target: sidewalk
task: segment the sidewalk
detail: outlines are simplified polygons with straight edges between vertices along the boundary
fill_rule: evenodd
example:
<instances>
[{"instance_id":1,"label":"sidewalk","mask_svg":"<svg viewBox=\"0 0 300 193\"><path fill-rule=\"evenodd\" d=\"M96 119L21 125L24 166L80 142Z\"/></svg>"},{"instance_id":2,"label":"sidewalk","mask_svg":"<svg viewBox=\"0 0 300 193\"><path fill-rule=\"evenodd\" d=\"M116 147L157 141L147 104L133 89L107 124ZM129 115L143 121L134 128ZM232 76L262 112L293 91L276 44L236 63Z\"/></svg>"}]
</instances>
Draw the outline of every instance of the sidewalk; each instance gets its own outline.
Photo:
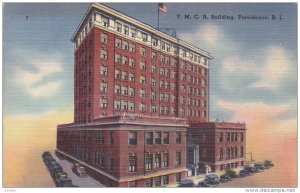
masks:
<instances>
[{"instance_id":1,"label":"sidewalk","mask_svg":"<svg viewBox=\"0 0 300 193\"><path fill-rule=\"evenodd\" d=\"M81 187L106 187L100 183L89 176L85 178L81 178L76 175L76 174L72 172L72 168L73 164L70 162L66 160L63 160L59 158L54 154L51 155L56 159L56 160L62 167L64 172L66 172L68 176L72 181L72 184Z\"/></svg>"}]
</instances>

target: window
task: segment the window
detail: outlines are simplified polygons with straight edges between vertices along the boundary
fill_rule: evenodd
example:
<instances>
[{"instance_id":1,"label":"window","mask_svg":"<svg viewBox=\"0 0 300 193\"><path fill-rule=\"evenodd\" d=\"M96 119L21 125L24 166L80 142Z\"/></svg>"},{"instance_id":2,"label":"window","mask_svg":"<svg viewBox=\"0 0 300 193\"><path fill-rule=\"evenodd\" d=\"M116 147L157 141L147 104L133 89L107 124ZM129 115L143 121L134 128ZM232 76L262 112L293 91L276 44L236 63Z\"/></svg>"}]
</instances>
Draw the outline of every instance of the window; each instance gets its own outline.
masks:
<instances>
[{"instance_id":1,"label":"window","mask_svg":"<svg viewBox=\"0 0 300 193\"><path fill-rule=\"evenodd\" d=\"M151 91L151 99L155 100L156 98L156 93Z\"/></svg>"},{"instance_id":2,"label":"window","mask_svg":"<svg viewBox=\"0 0 300 193\"><path fill-rule=\"evenodd\" d=\"M134 172L136 171L137 161L137 156L134 154L129 154L128 159L128 171L130 172Z\"/></svg>"},{"instance_id":3,"label":"window","mask_svg":"<svg viewBox=\"0 0 300 193\"><path fill-rule=\"evenodd\" d=\"M135 81L135 74L131 73L129 73L129 80L133 82Z\"/></svg>"},{"instance_id":4,"label":"window","mask_svg":"<svg viewBox=\"0 0 300 193\"><path fill-rule=\"evenodd\" d=\"M141 61L140 63L140 67L142 70L146 70L146 65L145 61Z\"/></svg>"},{"instance_id":5,"label":"window","mask_svg":"<svg viewBox=\"0 0 300 193\"><path fill-rule=\"evenodd\" d=\"M155 73L156 69L156 66L152 64L151 67L151 73Z\"/></svg>"},{"instance_id":6,"label":"window","mask_svg":"<svg viewBox=\"0 0 300 193\"><path fill-rule=\"evenodd\" d=\"M164 50L165 50L165 42L161 41L161 49Z\"/></svg>"},{"instance_id":7,"label":"window","mask_svg":"<svg viewBox=\"0 0 300 193\"><path fill-rule=\"evenodd\" d=\"M104 33L101 33L101 42L107 44L108 40L108 35Z\"/></svg>"},{"instance_id":8,"label":"window","mask_svg":"<svg viewBox=\"0 0 300 193\"><path fill-rule=\"evenodd\" d=\"M152 40L152 44L155 48L158 44L158 40L155 38L153 38Z\"/></svg>"},{"instance_id":9,"label":"window","mask_svg":"<svg viewBox=\"0 0 300 193\"><path fill-rule=\"evenodd\" d=\"M101 167L103 167L104 161L104 157L103 152L99 151L95 151L94 162L96 164L100 166Z\"/></svg>"},{"instance_id":10,"label":"window","mask_svg":"<svg viewBox=\"0 0 300 193\"><path fill-rule=\"evenodd\" d=\"M170 57L167 57L166 55L165 60L166 58L166 63L169 64L170 64Z\"/></svg>"},{"instance_id":11,"label":"window","mask_svg":"<svg viewBox=\"0 0 300 193\"><path fill-rule=\"evenodd\" d=\"M144 42L147 42L147 34L143 33L142 34L142 38Z\"/></svg>"},{"instance_id":12,"label":"window","mask_svg":"<svg viewBox=\"0 0 300 193\"><path fill-rule=\"evenodd\" d=\"M107 98L101 98L100 101L100 107L105 108L107 108L108 102Z\"/></svg>"},{"instance_id":13,"label":"window","mask_svg":"<svg viewBox=\"0 0 300 193\"><path fill-rule=\"evenodd\" d=\"M202 142L205 143L206 142L207 134L205 132L202 136Z\"/></svg>"},{"instance_id":14,"label":"window","mask_svg":"<svg viewBox=\"0 0 300 193\"><path fill-rule=\"evenodd\" d=\"M181 133L180 132L176 132L176 144L180 144L181 142Z\"/></svg>"},{"instance_id":15,"label":"window","mask_svg":"<svg viewBox=\"0 0 300 193\"><path fill-rule=\"evenodd\" d=\"M129 110L134 111L135 107L135 103L133 102L129 102Z\"/></svg>"},{"instance_id":16,"label":"window","mask_svg":"<svg viewBox=\"0 0 300 193\"><path fill-rule=\"evenodd\" d=\"M156 113L156 106L155 105L151 105L151 111L152 113Z\"/></svg>"},{"instance_id":17,"label":"window","mask_svg":"<svg viewBox=\"0 0 300 193\"><path fill-rule=\"evenodd\" d=\"M108 67L106 66L100 66L100 74L106 76L108 75Z\"/></svg>"},{"instance_id":18,"label":"window","mask_svg":"<svg viewBox=\"0 0 300 193\"><path fill-rule=\"evenodd\" d=\"M135 38L136 36L136 29L132 28L131 29L131 37Z\"/></svg>"},{"instance_id":19,"label":"window","mask_svg":"<svg viewBox=\"0 0 300 193\"><path fill-rule=\"evenodd\" d=\"M145 182L145 187L152 187L153 186L153 182L152 178L148 178L150 179L146 179Z\"/></svg>"},{"instance_id":20,"label":"window","mask_svg":"<svg viewBox=\"0 0 300 193\"><path fill-rule=\"evenodd\" d=\"M244 134L242 132L240 135L240 141L243 141L244 139Z\"/></svg>"},{"instance_id":21,"label":"window","mask_svg":"<svg viewBox=\"0 0 300 193\"><path fill-rule=\"evenodd\" d=\"M136 181L129 181L128 183L128 187L137 187Z\"/></svg>"},{"instance_id":22,"label":"window","mask_svg":"<svg viewBox=\"0 0 300 193\"><path fill-rule=\"evenodd\" d=\"M129 66L134 67L135 65L135 59L131 58L129 60Z\"/></svg>"},{"instance_id":23,"label":"window","mask_svg":"<svg viewBox=\"0 0 300 193\"><path fill-rule=\"evenodd\" d=\"M140 105L140 111L145 112L146 111L146 107L145 103L142 102Z\"/></svg>"},{"instance_id":24,"label":"window","mask_svg":"<svg viewBox=\"0 0 300 193\"><path fill-rule=\"evenodd\" d=\"M163 55L161 55L161 59L160 59L162 63L165 63L165 56Z\"/></svg>"},{"instance_id":25,"label":"window","mask_svg":"<svg viewBox=\"0 0 300 193\"><path fill-rule=\"evenodd\" d=\"M202 158L206 158L207 156L207 151L205 147L202 152Z\"/></svg>"},{"instance_id":26,"label":"window","mask_svg":"<svg viewBox=\"0 0 300 193\"><path fill-rule=\"evenodd\" d=\"M127 110L128 108L128 102L126 101L121 101L121 106L122 110Z\"/></svg>"},{"instance_id":27,"label":"window","mask_svg":"<svg viewBox=\"0 0 300 193\"><path fill-rule=\"evenodd\" d=\"M105 81L101 81L100 84L100 91L103 92L107 92L108 88L108 83Z\"/></svg>"},{"instance_id":28,"label":"window","mask_svg":"<svg viewBox=\"0 0 300 193\"><path fill-rule=\"evenodd\" d=\"M164 132L163 135L163 144L169 144L169 133L168 132Z\"/></svg>"},{"instance_id":29,"label":"window","mask_svg":"<svg viewBox=\"0 0 300 193\"><path fill-rule=\"evenodd\" d=\"M147 170L151 170L153 167L152 163L153 165L153 155L149 153L146 153L145 156L145 169Z\"/></svg>"},{"instance_id":30,"label":"window","mask_svg":"<svg viewBox=\"0 0 300 193\"><path fill-rule=\"evenodd\" d=\"M128 95L128 87L126 86L122 86L122 94L127 95Z\"/></svg>"},{"instance_id":31,"label":"window","mask_svg":"<svg viewBox=\"0 0 300 193\"><path fill-rule=\"evenodd\" d=\"M131 87L129 89L129 95L131 96L135 96L135 89Z\"/></svg>"},{"instance_id":32,"label":"window","mask_svg":"<svg viewBox=\"0 0 300 193\"><path fill-rule=\"evenodd\" d=\"M219 133L219 141L222 142L223 140L223 133Z\"/></svg>"},{"instance_id":33,"label":"window","mask_svg":"<svg viewBox=\"0 0 300 193\"><path fill-rule=\"evenodd\" d=\"M140 92L140 96L141 98L145 98L146 96L146 91L143 89L141 89Z\"/></svg>"},{"instance_id":34,"label":"window","mask_svg":"<svg viewBox=\"0 0 300 193\"><path fill-rule=\"evenodd\" d=\"M151 79L151 86L155 86L156 84L156 80L155 79Z\"/></svg>"},{"instance_id":35,"label":"window","mask_svg":"<svg viewBox=\"0 0 300 193\"><path fill-rule=\"evenodd\" d=\"M113 156L111 151L109 154L109 160L108 167L109 165L109 170L113 170L113 164L114 160L113 162Z\"/></svg>"},{"instance_id":36,"label":"window","mask_svg":"<svg viewBox=\"0 0 300 193\"><path fill-rule=\"evenodd\" d=\"M155 60L156 58L156 52L152 52L151 56L152 54L152 59Z\"/></svg>"},{"instance_id":37,"label":"window","mask_svg":"<svg viewBox=\"0 0 300 193\"><path fill-rule=\"evenodd\" d=\"M124 56L122 58L122 62L124 65L128 65L128 57Z\"/></svg>"},{"instance_id":38,"label":"window","mask_svg":"<svg viewBox=\"0 0 300 193\"><path fill-rule=\"evenodd\" d=\"M122 62L122 56L121 55L116 53L115 56L115 62L120 63Z\"/></svg>"},{"instance_id":39,"label":"window","mask_svg":"<svg viewBox=\"0 0 300 193\"><path fill-rule=\"evenodd\" d=\"M169 176L167 175L163 176L162 177L162 181L163 185L167 185L169 182Z\"/></svg>"},{"instance_id":40,"label":"window","mask_svg":"<svg viewBox=\"0 0 300 193\"><path fill-rule=\"evenodd\" d=\"M124 80L128 80L128 73L124 71L122 73L122 79Z\"/></svg>"},{"instance_id":41,"label":"window","mask_svg":"<svg viewBox=\"0 0 300 193\"><path fill-rule=\"evenodd\" d=\"M176 173L175 180L176 182L180 182L181 180L181 173Z\"/></svg>"},{"instance_id":42,"label":"window","mask_svg":"<svg viewBox=\"0 0 300 193\"><path fill-rule=\"evenodd\" d=\"M227 133L226 136L226 140L229 141L230 141L230 133Z\"/></svg>"},{"instance_id":43,"label":"window","mask_svg":"<svg viewBox=\"0 0 300 193\"><path fill-rule=\"evenodd\" d=\"M103 26L108 27L109 25L109 19L103 16L101 17L102 19Z\"/></svg>"},{"instance_id":44,"label":"window","mask_svg":"<svg viewBox=\"0 0 300 193\"><path fill-rule=\"evenodd\" d=\"M113 131L110 131L110 133L109 144L113 144L114 140L113 139Z\"/></svg>"},{"instance_id":45,"label":"window","mask_svg":"<svg viewBox=\"0 0 300 193\"><path fill-rule=\"evenodd\" d=\"M148 145L152 145L153 143L153 133L151 132L146 132L146 144Z\"/></svg>"},{"instance_id":46,"label":"window","mask_svg":"<svg viewBox=\"0 0 300 193\"><path fill-rule=\"evenodd\" d=\"M186 74L181 74L181 80L185 81L186 79Z\"/></svg>"},{"instance_id":47,"label":"window","mask_svg":"<svg viewBox=\"0 0 300 193\"><path fill-rule=\"evenodd\" d=\"M162 154L159 153L155 154L154 164L154 168L160 168L161 166L161 155Z\"/></svg>"},{"instance_id":48,"label":"window","mask_svg":"<svg viewBox=\"0 0 300 193\"><path fill-rule=\"evenodd\" d=\"M146 84L146 77L145 76L141 76L140 79L140 83L145 84Z\"/></svg>"},{"instance_id":49,"label":"window","mask_svg":"<svg viewBox=\"0 0 300 193\"><path fill-rule=\"evenodd\" d=\"M135 52L136 48L135 44L130 44L130 48L129 48L131 52Z\"/></svg>"},{"instance_id":50,"label":"window","mask_svg":"<svg viewBox=\"0 0 300 193\"><path fill-rule=\"evenodd\" d=\"M155 138L155 144L161 144L161 132L155 132L154 136Z\"/></svg>"},{"instance_id":51,"label":"window","mask_svg":"<svg viewBox=\"0 0 300 193\"><path fill-rule=\"evenodd\" d=\"M169 53L170 51L170 44L167 44L166 42L166 49Z\"/></svg>"},{"instance_id":52,"label":"window","mask_svg":"<svg viewBox=\"0 0 300 193\"><path fill-rule=\"evenodd\" d=\"M176 150L175 159L175 165L181 165L181 152L177 151Z\"/></svg>"},{"instance_id":53,"label":"window","mask_svg":"<svg viewBox=\"0 0 300 193\"><path fill-rule=\"evenodd\" d=\"M115 85L115 94L121 94L121 86L119 85Z\"/></svg>"},{"instance_id":54,"label":"window","mask_svg":"<svg viewBox=\"0 0 300 193\"><path fill-rule=\"evenodd\" d=\"M120 48L122 48L122 43L121 39L117 39L116 37L115 42L115 47Z\"/></svg>"},{"instance_id":55,"label":"window","mask_svg":"<svg viewBox=\"0 0 300 193\"><path fill-rule=\"evenodd\" d=\"M117 31L121 33L122 31L122 24L118 23L116 23Z\"/></svg>"},{"instance_id":56,"label":"window","mask_svg":"<svg viewBox=\"0 0 300 193\"><path fill-rule=\"evenodd\" d=\"M146 56L146 49L142 47L141 48L140 53L142 56Z\"/></svg>"},{"instance_id":57,"label":"window","mask_svg":"<svg viewBox=\"0 0 300 193\"><path fill-rule=\"evenodd\" d=\"M221 146L219 149L219 160L222 160L223 158L223 148Z\"/></svg>"},{"instance_id":58,"label":"window","mask_svg":"<svg viewBox=\"0 0 300 193\"><path fill-rule=\"evenodd\" d=\"M169 154L167 153L163 153L163 167L168 167Z\"/></svg>"},{"instance_id":59,"label":"window","mask_svg":"<svg viewBox=\"0 0 300 193\"><path fill-rule=\"evenodd\" d=\"M240 148L240 157L244 157L244 149L242 145Z\"/></svg>"},{"instance_id":60,"label":"window","mask_svg":"<svg viewBox=\"0 0 300 193\"><path fill-rule=\"evenodd\" d=\"M103 131L97 131L96 134L96 138L95 139L97 143L103 144L104 142L104 138Z\"/></svg>"},{"instance_id":61,"label":"window","mask_svg":"<svg viewBox=\"0 0 300 193\"><path fill-rule=\"evenodd\" d=\"M157 187L161 186L161 177L159 176L160 177L155 177L154 179L154 183L155 187Z\"/></svg>"},{"instance_id":62,"label":"window","mask_svg":"<svg viewBox=\"0 0 300 193\"><path fill-rule=\"evenodd\" d=\"M116 109L120 109L121 107L121 101L115 100L114 103L114 108Z\"/></svg>"},{"instance_id":63,"label":"window","mask_svg":"<svg viewBox=\"0 0 300 193\"><path fill-rule=\"evenodd\" d=\"M124 26L124 33L125 35L129 35L129 27L128 26Z\"/></svg>"},{"instance_id":64,"label":"window","mask_svg":"<svg viewBox=\"0 0 300 193\"><path fill-rule=\"evenodd\" d=\"M108 50L102 49L101 52L101 59L106 60L108 58L107 51Z\"/></svg>"}]
</instances>

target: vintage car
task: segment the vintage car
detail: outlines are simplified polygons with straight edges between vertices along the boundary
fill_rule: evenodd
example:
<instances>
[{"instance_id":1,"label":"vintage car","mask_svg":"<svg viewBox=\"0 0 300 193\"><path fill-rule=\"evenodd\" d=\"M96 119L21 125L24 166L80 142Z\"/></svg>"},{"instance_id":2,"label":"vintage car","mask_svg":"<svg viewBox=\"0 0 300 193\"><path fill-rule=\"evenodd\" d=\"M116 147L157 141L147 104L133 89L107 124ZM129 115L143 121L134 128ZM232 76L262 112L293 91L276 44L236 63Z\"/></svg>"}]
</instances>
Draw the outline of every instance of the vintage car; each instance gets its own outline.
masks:
<instances>
[{"instance_id":1,"label":"vintage car","mask_svg":"<svg viewBox=\"0 0 300 193\"><path fill-rule=\"evenodd\" d=\"M255 167L257 171L264 171L266 169L263 162L258 162L254 164L254 168Z\"/></svg>"},{"instance_id":2,"label":"vintage car","mask_svg":"<svg viewBox=\"0 0 300 193\"><path fill-rule=\"evenodd\" d=\"M194 180L188 179L183 179L185 180L181 180L181 182L180 182L178 187L194 187L195 185L193 181Z\"/></svg>"},{"instance_id":3,"label":"vintage car","mask_svg":"<svg viewBox=\"0 0 300 193\"><path fill-rule=\"evenodd\" d=\"M87 177L87 174L84 166L82 165L84 164L78 163L77 163L73 165L72 170L76 175L79 175L77 176L84 178L82 177Z\"/></svg>"},{"instance_id":4,"label":"vintage car","mask_svg":"<svg viewBox=\"0 0 300 193\"><path fill-rule=\"evenodd\" d=\"M199 182L198 185L198 186L202 187L206 187L215 186L218 184L220 184L220 180L218 176L215 174L210 174L206 175L204 180Z\"/></svg>"},{"instance_id":5,"label":"vintage car","mask_svg":"<svg viewBox=\"0 0 300 193\"><path fill-rule=\"evenodd\" d=\"M235 171L231 169L227 169L225 174L229 175L230 178L235 179L233 178L238 178L239 177L236 172L237 171Z\"/></svg>"},{"instance_id":6,"label":"vintage car","mask_svg":"<svg viewBox=\"0 0 300 193\"><path fill-rule=\"evenodd\" d=\"M221 183L228 182L228 181L232 181L233 180L230 176L229 174L224 174L219 177Z\"/></svg>"},{"instance_id":7,"label":"vintage car","mask_svg":"<svg viewBox=\"0 0 300 193\"><path fill-rule=\"evenodd\" d=\"M270 160L264 160L263 164L264 162L264 166L267 170L268 169L274 166L273 162Z\"/></svg>"}]
</instances>

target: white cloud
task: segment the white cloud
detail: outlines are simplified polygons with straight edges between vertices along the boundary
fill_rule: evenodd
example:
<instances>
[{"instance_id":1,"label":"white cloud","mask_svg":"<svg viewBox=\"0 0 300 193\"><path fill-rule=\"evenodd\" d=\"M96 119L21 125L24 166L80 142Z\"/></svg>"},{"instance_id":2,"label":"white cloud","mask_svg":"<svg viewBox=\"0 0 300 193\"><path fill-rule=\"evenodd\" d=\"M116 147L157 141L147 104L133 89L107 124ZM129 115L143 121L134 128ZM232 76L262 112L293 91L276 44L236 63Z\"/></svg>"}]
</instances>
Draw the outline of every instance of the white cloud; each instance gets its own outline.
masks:
<instances>
[{"instance_id":1,"label":"white cloud","mask_svg":"<svg viewBox=\"0 0 300 193\"><path fill-rule=\"evenodd\" d=\"M60 88L61 84L61 82L59 81L52 81L40 86L35 87L31 87L27 89L30 94L35 97L48 96L53 96L58 89Z\"/></svg>"},{"instance_id":2,"label":"white cloud","mask_svg":"<svg viewBox=\"0 0 300 193\"><path fill-rule=\"evenodd\" d=\"M215 44L223 37L221 29L216 25L212 24L204 24L206 25L201 25L199 28L192 32L189 32L180 34L180 38L186 41L191 42L196 41L200 41L205 42L211 44Z\"/></svg>"},{"instance_id":3,"label":"white cloud","mask_svg":"<svg viewBox=\"0 0 300 193\"><path fill-rule=\"evenodd\" d=\"M49 81L42 84L36 85L34 84L39 83L44 79L42 78L44 78L52 74L61 72L63 68L61 63L60 62L60 61L53 60L43 61L40 59L30 59L29 58L28 63L33 66L36 70L34 71L29 70L18 67L16 67L14 72L15 82L19 85L23 87L30 95L36 97L47 96L51 96L60 88L61 84L61 82L57 80L53 81Z\"/></svg>"},{"instance_id":4,"label":"white cloud","mask_svg":"<svg viewBox=\"0 0 300 193\"><path fill-rule=\"evenodd\" d=\"M257 71L258 69L258 67L254 60L246 60L236 56L228 56L223 59L223 72L244 72Z\"/></svg>"},{"instance_id":5,"label":"white cloud","mask_svg":"<svg viewBox=\"0 0 300 193\"><path fill-rule=\"evenodd\" d=\"M266 53L266 59L264 67L259 71L260 75L260 79L258 81L251 85L252 87L257 88L263 88L274 89L279 85L280 81L284 77L286 76L290 66L291 65L288 57L286 54L285 50L281 47L276 46L272 46L270 47L269 47Z\"/></svg>"}]
</instances>

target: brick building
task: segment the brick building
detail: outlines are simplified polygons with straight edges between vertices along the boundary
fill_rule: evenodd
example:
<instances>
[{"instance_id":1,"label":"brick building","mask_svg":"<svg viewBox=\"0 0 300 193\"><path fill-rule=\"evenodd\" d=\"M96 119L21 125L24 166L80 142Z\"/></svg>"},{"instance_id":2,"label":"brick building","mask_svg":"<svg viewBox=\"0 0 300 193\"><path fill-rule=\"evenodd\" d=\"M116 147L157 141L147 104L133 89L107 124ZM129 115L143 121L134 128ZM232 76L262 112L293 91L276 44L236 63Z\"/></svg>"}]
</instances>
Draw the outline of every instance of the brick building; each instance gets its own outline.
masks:
<instances>
[{"instance_id":1,"label":"brick building","mask_svg":"<svg viewBox=\"0 0 300 193\"><path fill-rule=\"evenodd\" d=\"M163 186L180 181L187 176L186 153L186 141L187 131L194 129L189 125L197 125L196 131L209 120L208 107L209 72L208 67L211 57L209 53L187 43L179 39L166 34L148 25L101 4L92 3L72 38L74 46L74 123L58 125L57 130L57 153L73 162L82 162L86 167L88 173L103 184L107 186L122 187L151 187Z\"/></svg>"}]
</instances>

